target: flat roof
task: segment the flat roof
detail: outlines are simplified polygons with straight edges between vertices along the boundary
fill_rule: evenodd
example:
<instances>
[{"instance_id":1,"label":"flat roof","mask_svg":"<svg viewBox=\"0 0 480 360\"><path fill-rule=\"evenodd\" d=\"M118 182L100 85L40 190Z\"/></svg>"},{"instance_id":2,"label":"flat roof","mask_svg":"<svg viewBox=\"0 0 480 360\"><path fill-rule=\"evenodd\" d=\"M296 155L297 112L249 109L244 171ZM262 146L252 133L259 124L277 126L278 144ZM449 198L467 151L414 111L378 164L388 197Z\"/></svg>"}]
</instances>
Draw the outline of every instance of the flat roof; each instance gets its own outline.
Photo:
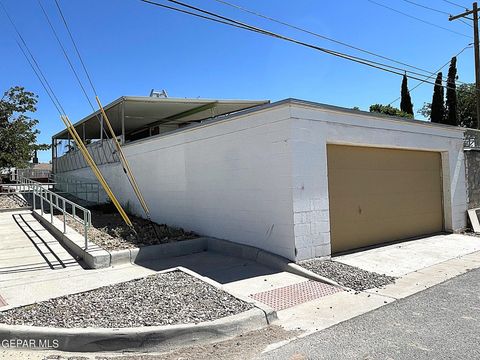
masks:
<instances>
[{"instance_id":1,"label":"flat roof","mask_svg":"<svg viewBox=\"0 0 480 360\"><path fill-rule=\"evenodd\" d=\"M196 99L166 98L123 96L105 106L104 109L117 136L122 134L122 113L123 111L125 133L157 125L170 129L175 128L180 124L188 124L215 117L230 114L261 105L268 104L270 100L236 100L214 99ZM81 137L88 139L96 139L100 138L101 121L100 111L96 111L75 123L74 126ZM69 135L66 128L52 137L54 139L68 139Z\"/></svg>"},{"instance_id":2,"label":"flat roof","mask_svg":"<svg viewBox=\"0 0 480 360\"><path fill-rule=\"evenodd\" d=\"M427 120L421 120L413 118L408 118L367 111L354 109L331 105L315 102L293 98L289 98L270 104L271 106L275 106L283 104L288 103L307 106L337 112L346 113L359 116L364 116L377 118L379 119L397 121L417 125L429 126L434 127L438 127L444 129L464 132L464 131L468 129L463 127L437 123L433 123Z\"/></svg>"},{"instance_id":3,"label":"flat roof","mask_svg":"<svg viewBox=\"0 0 480 360\"><path fill-rule=\"evenodd\" d=\"M358 116L405 123L415 125L440 128L447 130L464 132L467 128L435 123L424 120L412 119L353 109L293 98L289 98L271 103L269 100L226 100L204 99L159 98L147 97L130 97L125 96L118 99L104 107L117 135L121 134L121 117L120 113L123 102L125 114L125 129L126 133L138 128L149 125L156 122L170 130L179 131L168 127L170 125L183 124L187 125L193 123L185 129L202 125L194 123L206 119L205 124L209 124L250 113L284 105L292 104ZM74 124L81 137L83 124L89 124L85 128L85 138L98 138L100 127L98 119L99 110ZM53 136L54 139L68 139L68 133L66 129Z\"/></svg>"}]
</instances>

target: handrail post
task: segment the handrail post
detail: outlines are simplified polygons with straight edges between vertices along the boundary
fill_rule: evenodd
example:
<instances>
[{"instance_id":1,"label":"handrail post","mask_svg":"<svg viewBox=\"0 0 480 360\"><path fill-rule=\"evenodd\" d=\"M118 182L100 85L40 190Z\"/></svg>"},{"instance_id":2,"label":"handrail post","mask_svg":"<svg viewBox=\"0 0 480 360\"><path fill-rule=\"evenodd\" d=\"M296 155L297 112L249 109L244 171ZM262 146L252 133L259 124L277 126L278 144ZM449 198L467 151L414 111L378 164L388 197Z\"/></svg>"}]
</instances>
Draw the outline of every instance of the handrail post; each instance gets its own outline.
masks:
<instances>
[{"instance_id":1,"label":"handrail post","mask_svg":"<svg viewBox=\"0 0 480 360\"><path fill-rule=\"evenodd\" d=\"M41 213L43 217L44 214L44 208L43 195L44 197L43 193L43 189L40 185L39 189L40 191L40 199Z\"/></svg>"},{"instance_id":2,"label":"handrail post","mask_svg":"<svg viewBox=\"0 0 480 360\"><path fill-rule=\"evenodd\" d=\"M53 225L53 203L52 194L50 191L50 208L51 222Z\"/></svg>"},{"instance_id":3,"label":"handrail post","mask_svg":"<svg viewBox=\"0 0 480 360\"><path fill-rule=\"evenodd\" d=\"M32 210L35 211L36 209L36 204L35 206L36 198L36 193L35 188L36 190L36 185L33 185L32 196Z\"/></svg>"},{"instance_id":4,"label":"handrail post","mask_svg":"<svg viewBox=\"0 0 480 360\"><path fill-rule=\"evenodd\" d=\"M66 212L65 207L66 209L65 204L65 199L64 197L62 202L63 204L62 210L63 212L63 218L64 228L63 232L65 235L66 231L66 217L65 210Z\"/></svg>"},{"instance_id":5,"label":"handrail post","mask_svg":"<svg viewBox=\"0 0 480 360\"><path fill-rule=\"evenodd\" d=\"M87 222L89 217L88 214L88 210L84 209L84 232L85 246L85 250L88 250L88 232L87 234L88 229Z\"/></svg>"}]
</instances>

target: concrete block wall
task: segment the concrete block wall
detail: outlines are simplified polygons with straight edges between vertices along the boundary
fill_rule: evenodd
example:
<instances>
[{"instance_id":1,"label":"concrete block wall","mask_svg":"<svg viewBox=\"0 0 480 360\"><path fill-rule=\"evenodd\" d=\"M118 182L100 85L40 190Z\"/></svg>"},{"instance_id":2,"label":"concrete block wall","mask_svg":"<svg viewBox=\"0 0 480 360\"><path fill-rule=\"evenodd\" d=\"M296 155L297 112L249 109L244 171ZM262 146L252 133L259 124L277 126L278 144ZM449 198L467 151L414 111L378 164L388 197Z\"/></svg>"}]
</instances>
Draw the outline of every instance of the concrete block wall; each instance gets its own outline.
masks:
<instances>
[{"instance_id":1,"label":"concrete block wall","mask_svg":"<svg viewBox=\"0 0 480 360\"><path fill-rule=\"evenodd\" d=\"M463 148L463 132L457 128L436 126L374 116L367 113L336 110L327 106L311 105L293 100L282 102L272 106L136 142L124 146L124 150L151 210L153 221L179 226L206 236L216 237L260 248L296 261L316 257L327 257L331 254L327 162L327 144L337 144L435 151L442 153L445 229L455 231L466 227L465 212L467 205ZM137 201L125 175L118 164L107 164L100 167L117 197L135 213L142 216L143 212ZM87 168L74 171L71 175L94 178L91 171Z\"/></svg>"},{"instance_id":2,"label":"concrete block wall","mask_svg":"<svg viewBox=\"0 0 480 360\"><path fill-rule=\"evenodd\" d=\"M316 257L320 257L330 254L330 237L328 187L325 136L324 132L315 128L308 122L292 118L292 165L293 199L295 245L297 252L296 261Z\"/></svg>"},{"instance_id":3,"label":"concrete block wall","mask_svg":"<svg viewBox=\"0 0 480 360\"><path fill-rule=\"evenodd\" d=\"M260 248L291 259L295 259L291 173L291 123L288 105L250 113L227 120L203 125L154 138L149 138L124 146L124 150L141 189L151 210L152 219L156 222L179 226L206 236L216 237ZM144 215L119 165L110 164L99 167L123 205L128 203L131 210L138 215ZM75 171L76 176L93 176L88 168Z\"/></svg>"},{"instance_id":4,"label":"concrete block wall","mask_svg":"<svg viewBox=\"0 0 480 360\"><path fill-rule=\"evenodd\" d=\"M464 152L465 156L466 174L467 181L468 203L468 208L476 208L480 207L480 151L475 149L469 149Z\"/></svg>"},{"instance_id":5,"label":"concrete block wall","mask_svg":"<svg viewBox=\"0 0 480 360\"><path fill-rule=\"evenodd\" d=\"M385 118L379 118L361 112L357 113L336 111L327 108L319 112L318 108L294 103L291 107L292 123L292 141L293 192L295 241L297 252L296 261L313 257L327 257L331 254L330 241L327 160L326 144L337 144L434 151L441 152L443 165L444 221L446 230L457 231L465 228L467 207L463 152L463 131L456 128L425 125Z\"/></svg>"}]
</instances>

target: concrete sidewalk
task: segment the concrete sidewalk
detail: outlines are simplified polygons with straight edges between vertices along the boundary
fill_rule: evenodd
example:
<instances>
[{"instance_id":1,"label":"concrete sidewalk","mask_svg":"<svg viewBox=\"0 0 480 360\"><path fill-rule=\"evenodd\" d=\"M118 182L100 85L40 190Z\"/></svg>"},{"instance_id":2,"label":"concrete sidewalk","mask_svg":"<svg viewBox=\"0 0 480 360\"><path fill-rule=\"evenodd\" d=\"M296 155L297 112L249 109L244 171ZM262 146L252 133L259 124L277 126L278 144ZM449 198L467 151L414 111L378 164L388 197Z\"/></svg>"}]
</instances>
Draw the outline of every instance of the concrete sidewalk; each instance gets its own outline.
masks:
<instances>
[{"instance_id":1,"label":"concrete sidewalk","mask_svg":"<svg viewBox=\"0 0 480 360\"><path fill-rule=\"evenodd\" d=\"M6 304L0 307L1 310L33 303L64 295L90 290L99 287L140 277L154 273L154 271L138 266L128 265L96 271L84 269L68 251L31 215L31 211L0 212L0 295Z\"/></svg>"},{"instance_id":2,"label":"concrete sidewalk","mask_svg":"<svg viewBox=\"0 0 480 360\"><path fill-rule=\"evenodd\" d=\"M480 324L478 320L480 281L480 270L475 270L407 298L345 322L331 328L294 341L278 350L266 353L258 357L262 359L406 359L478 359L480 352L479 344Z\"/></svg>"},{"instance_id":3,"label":"concrete sidewalk","mask_svg":"<svg viewBox=\"0 0 480 360\"><path fill-rule=\"evenodd\" d=\"M365 270L397 277L432 266L439 263L475 252L480 250L480 238L476 237L458 234L449 234L432 236L379 247L332 258L333 260L361 268Z\"/></svg>"},{"instance_id":4,"label":"concrete sidewalk","mask_svg":"<svg viewBox=\"0 0 480 360\"><path fill-rule=\"evenodd\" d=\"M195 272L220 284L226 291L246 297L250 295L307 281L306 278L288 272L276 270L249 260L236 257L228 256L212 251L207 251L199 253L166 259L150 260L136 264L156 271L165 270L174 267L181 266Z\"/></svg>"},{"instance_id":5,"label":"concrete sidewalk","mask_svg":"<svg viewBox=\"0 0 480 360\"><path fill-rule=\"evenodd\" d=\"M151 260L135 264L129 264L96 270L85 270L42 225L32 216L30 211L0 213L0 235L2 239L0 243L0 294L8 305L0 307L1 310L47 300L51 298L84 291L149 275L159 271L181 266L220 284L228 292L246 298L250 295L305 282L306 278L283 271L278 271L252 261L208 251L179 257Z\"/></svg>"},{"instance_id":6,"label":"concrete sidewalk","mask_svg":"<svg viewBox=\"0 0 480 360\"><path fill-rule=\"evenodd\" d=\"M329 327L378 308L395 301L417 293L474 269L480 268L480 238L456 234L434 236L390 245L332 258L332 260L341 262L370 271L399 277L395 282L382 288L375 288L360 292L341 292L287 309L278 312L278 324L288 330L304 330L303 336Z\"/></svg>"}]
</instances>

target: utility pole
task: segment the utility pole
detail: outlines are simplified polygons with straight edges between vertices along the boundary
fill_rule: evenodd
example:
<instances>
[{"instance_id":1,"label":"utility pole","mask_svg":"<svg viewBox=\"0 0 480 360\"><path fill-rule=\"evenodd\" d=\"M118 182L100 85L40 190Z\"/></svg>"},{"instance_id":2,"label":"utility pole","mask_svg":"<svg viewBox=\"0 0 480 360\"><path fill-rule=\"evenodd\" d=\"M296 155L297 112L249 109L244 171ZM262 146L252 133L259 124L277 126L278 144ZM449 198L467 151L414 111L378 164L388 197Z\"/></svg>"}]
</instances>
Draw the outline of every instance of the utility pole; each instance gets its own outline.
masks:
<instances>
[{"instance_id":1,"label":"utility pole","mask_svg":"<svg viewBox=\"0 0 480 360\"><path fill-rule=\"evenodd\" d=\"M475 73L476 95L476 103L477 125L477 129L480 129L480 52L479 45L478 22L478 9L477 2L472 3L472 10L467 10L463 13L453 16L449 16L449 22L461 18L466 18L473 21L474 37L474 43L475 65ZM473 19L466 17L471 14L473 15Z\"/></svg>"}]
</instances>

